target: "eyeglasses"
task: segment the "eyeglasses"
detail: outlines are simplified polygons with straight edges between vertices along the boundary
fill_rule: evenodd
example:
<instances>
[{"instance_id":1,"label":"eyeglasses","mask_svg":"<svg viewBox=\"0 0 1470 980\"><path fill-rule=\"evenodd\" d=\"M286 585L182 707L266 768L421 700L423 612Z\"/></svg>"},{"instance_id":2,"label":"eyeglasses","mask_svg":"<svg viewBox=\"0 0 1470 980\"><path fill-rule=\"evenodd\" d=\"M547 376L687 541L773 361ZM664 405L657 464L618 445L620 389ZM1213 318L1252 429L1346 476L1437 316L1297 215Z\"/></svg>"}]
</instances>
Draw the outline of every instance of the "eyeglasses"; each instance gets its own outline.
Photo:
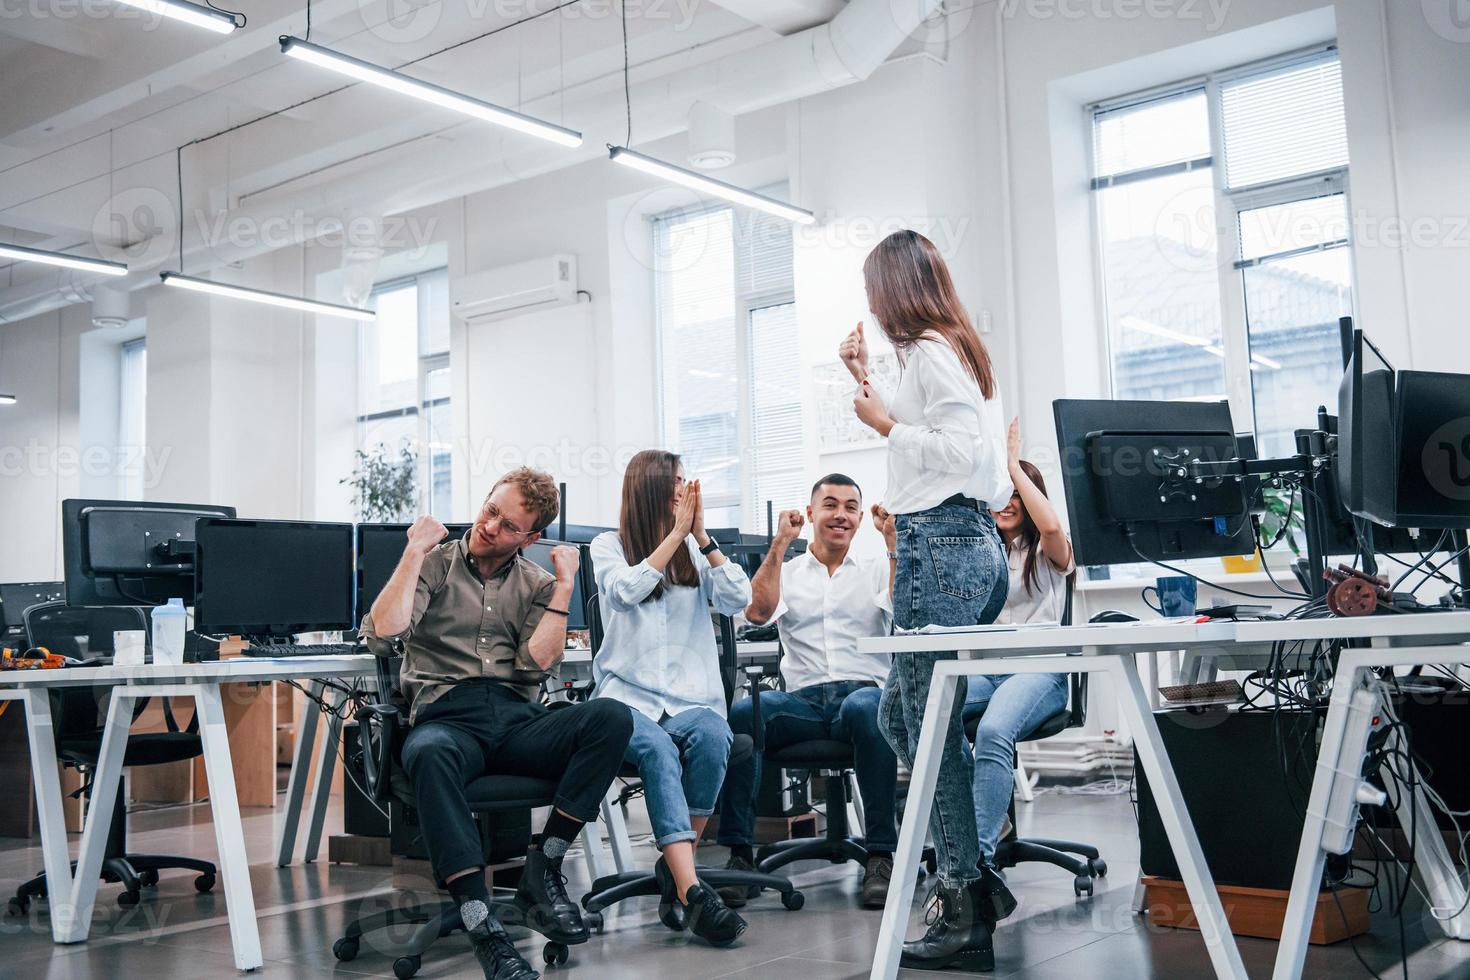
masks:
<instances>
[{"instance_id":1,"label":"eyeglasses","mask_svg":"<svg viewBox=\"0 0 1470 980\"><path fill-rule=\"evenodd\" d=\"M493 504L487 502L481 512L480 519L488 528L498 526L502 532L517 537L528 537L536 532L521 531L503 515L499 511Z\"/></svg>"}]
</instances>

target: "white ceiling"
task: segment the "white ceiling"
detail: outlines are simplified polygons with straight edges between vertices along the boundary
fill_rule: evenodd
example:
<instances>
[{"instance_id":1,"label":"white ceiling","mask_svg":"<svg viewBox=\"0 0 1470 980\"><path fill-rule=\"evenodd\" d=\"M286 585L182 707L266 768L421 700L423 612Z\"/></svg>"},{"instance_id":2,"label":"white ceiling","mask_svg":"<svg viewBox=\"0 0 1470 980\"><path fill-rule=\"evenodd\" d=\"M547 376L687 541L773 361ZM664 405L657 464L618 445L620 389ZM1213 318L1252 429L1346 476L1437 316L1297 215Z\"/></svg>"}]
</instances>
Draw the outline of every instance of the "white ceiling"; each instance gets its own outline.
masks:
<instances>
[{"instance_id":1,"label":"white ceiling","mask_svg":"<svg viewBox=\"0 0 1470 980\"><path fill-rule=\"evenodd\" d=\"M186 197L222 209L311 175L350 173L381 154L416 155L431 172L465 117L360 84L341 89L345 79L280 55L277 36L305 33L305 4L299 0L235 0L249 15L248 27L225 37L103 0L54 0L24 5L24 15L0 20L0 238L89 252L107 236L109 210L161 196L171 206L176 192L175 150L181 146ZM398 67L432 54L405 73L511 107L537 100L538 114L578 129L577 118L559 118L559 93L572 87L622 89L622 26L613 0L583 0L547 14L555 0L312 0L312 40L383 66ZM628 0L629 51L635 80L660 65L700 63L830 19L844 0L726 0L719 5L686 0ZM526 139L515 134L504 142L508 155ZM634 100L635 139L640 105Z\"/></svg>"}]
</instances>

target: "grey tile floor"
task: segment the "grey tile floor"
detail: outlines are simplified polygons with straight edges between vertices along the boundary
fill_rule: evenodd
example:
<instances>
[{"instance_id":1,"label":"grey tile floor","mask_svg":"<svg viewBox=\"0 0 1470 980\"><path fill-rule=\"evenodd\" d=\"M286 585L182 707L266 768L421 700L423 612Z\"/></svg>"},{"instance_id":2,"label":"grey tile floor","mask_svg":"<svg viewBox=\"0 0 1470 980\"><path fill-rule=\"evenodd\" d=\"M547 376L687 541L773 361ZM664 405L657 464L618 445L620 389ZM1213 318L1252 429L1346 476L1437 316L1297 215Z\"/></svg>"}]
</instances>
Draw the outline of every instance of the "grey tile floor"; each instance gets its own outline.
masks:
<instances>
[{"instance_id":1,"label":"grey tile floor","mask_svg":"<svg viewBox=\"0 0 1470 980\"><path fill-rule=\"evenodd\" d=\"M996 933L997 978L1204 977L1211 971L1199 934L1150 927L1129 909L1138 854L1132 810L1125 796L1088 797L1045 794L1018 808L1022 834L1082 838L1101 847L1111 872L1092 899L1075 900L1069 876L1050 867L1028 866L1011 871L1010 879L1023 905ZM746 907L750 930L734 948L713 951L659 925L650 900L627 903L608 913L606 933L574 951L569 965L545 971L548 979L778 977L829 980L867 976L880 916L855 905L860 873L856 866L796 865L795 878L808 899L803 910L789 913L769 894ZM116 886L102 886L90 942L65 948L51 944L43 905L34 906L28 919L0 918L0 978L96 980L193 978L234 974L226 912L219 894L196 895L190 874L172 872L139 907L126 911L115 905ZM244 824L266 966L255 975L267 978L392 976L393 943L367 939L355 961L338 964L329 949L349 918L392 895L388 869L319 864L272 867L273 837L279 810L248 810ZM211 856L216 852L207 805L133 813L131 849ZM1447 940L1427 923L1422 909L1412 909L1405 923L1411 977L1470 978L1470 945ZM1397 922L1379 912L1370 935L1357 939L1357 952L1382 977L1403 977ZM420 978L478 976L462 938L450 937L428 951ZM40 865L39 849L30 842L0 838L0 887L7 895ZM1314 977L1370 976L1348 945L1311 950L1306 973ZM1276 943L1242 939L1241 951L1252 977L1269 977ZM587 888L586 868L576 859L570 870L574 895ZM723 863L724 851L710 847L704 860ZM521 948L534 957L541 944L528 937ZM641 844L637 856L651 862L651 849ZM647 829L635 811L632 832ZM921 926L917 908L910 928ZM334 812L327 826L341 826Z\"/></svg>"}]
</instances>

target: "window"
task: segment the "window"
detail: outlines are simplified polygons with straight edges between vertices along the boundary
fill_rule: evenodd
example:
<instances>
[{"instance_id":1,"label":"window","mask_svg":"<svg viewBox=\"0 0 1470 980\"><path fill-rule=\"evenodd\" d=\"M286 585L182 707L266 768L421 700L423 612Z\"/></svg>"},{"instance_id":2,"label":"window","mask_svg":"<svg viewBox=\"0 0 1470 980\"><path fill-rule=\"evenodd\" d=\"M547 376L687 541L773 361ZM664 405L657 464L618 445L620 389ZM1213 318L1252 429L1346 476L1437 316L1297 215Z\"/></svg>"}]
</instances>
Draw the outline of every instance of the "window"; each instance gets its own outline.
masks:
<instances>
[{"instance_id":1,"label":"window","mask_svg":"<svg viewBox=\"0 0 1470 980\"><path fill-rule=\"evenodd\" d=\"M1294 453L1293 429L1313 424L1318 404L1333 405L1342 367L1336 319L1351 312L1346 141L1338 53L1330 47L1244 67L1148 94L1093 107L1094 197L1113 394L1114 398L1230 400L1238 430L1254 430L1262 456Z\"/></svg>"},{"instance_id":2,"label":"window","mask_svg":"<svg viewBox=\"0 0 1470 980\"><path fill-rule=\"evenodd\" d=\"M358 370L358 447L371 453L380 446L393 455L406 445L416 453L420 508L444 521L451 519L453 443L450 404L448 270L436 271L377 285L369 299L379 318L360 326Z\"/></svg>"},{"instance_id":3,"label":"window","mask_svg":"<svg viewBox=\"0 0 1470 980\"><path fill-rule=\"evenodd\" d=\"M804 476L801 377L792 274L791 227L781 220L719 207L663 214L654 220L656 296L661 365L659 394L664 443L684 456L687 473L702 480L709 526L758 527L768 499L781 508L801 502Z\"/></svg>"},{"instance_id":4,"label":"window","mask_svg":"<svg viewBox=\"0 0 1470 980\"><path fill-rule=\"evenodd\" d=\"M118 404L119 490L122 499L141 500L144 496L144 455L146 444L146 342L142 338L122 343L120 350L119 400Z\"/></svg>"}]
</instances>

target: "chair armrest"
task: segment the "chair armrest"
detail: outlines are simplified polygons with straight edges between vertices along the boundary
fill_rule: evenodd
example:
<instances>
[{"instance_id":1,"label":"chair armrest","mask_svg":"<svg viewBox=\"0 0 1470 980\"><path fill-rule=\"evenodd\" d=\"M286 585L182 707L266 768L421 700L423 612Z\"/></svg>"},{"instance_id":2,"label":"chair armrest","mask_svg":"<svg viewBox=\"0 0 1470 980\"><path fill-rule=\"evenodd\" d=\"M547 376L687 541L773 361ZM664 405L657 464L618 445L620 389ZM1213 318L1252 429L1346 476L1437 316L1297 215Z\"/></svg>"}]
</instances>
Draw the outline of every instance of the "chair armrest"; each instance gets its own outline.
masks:
<instances>
[{"instance_id":1,"label":"chair armrest","mask_svg":"<svg viewBox=\"0 0 1470 980\"><path fill-rule=\"evenodd\" d=\"M405 720L398 706L374 703L360 708L357 713L358 727L364 777L364 791L374 802L383 802L391 796L391 774L395 750Z\"/></svg>"},{"instance_id":2,"label":"chair armrest","mask_svg":"<svg viewBox=\"0 0 1470 980\"><path fill-rule=\"evenodd\" d=\"M760 703L760 681L765 672L763 667L756 665L751 665L744 668L747 680L747 689L752 702L752 723L753 731L752 736L755 752L763 754L765 749L764 729Z\"/></svg>"}]
</instances>

